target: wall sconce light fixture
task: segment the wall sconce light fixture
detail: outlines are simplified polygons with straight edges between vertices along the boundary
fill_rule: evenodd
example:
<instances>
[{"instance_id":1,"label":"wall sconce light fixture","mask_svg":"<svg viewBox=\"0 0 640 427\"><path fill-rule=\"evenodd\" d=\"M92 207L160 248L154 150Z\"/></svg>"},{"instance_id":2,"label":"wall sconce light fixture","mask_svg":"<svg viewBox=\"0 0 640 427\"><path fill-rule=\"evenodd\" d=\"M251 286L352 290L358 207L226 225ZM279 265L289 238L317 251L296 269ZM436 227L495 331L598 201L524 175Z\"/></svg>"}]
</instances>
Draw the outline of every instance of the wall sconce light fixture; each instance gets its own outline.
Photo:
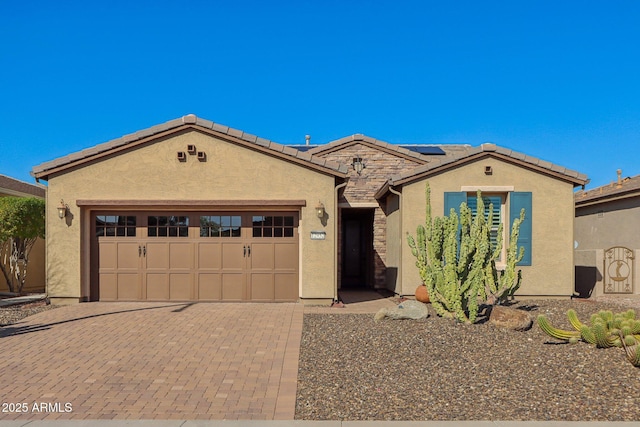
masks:
<instances>
[{"instance_id":1,"label":"wall sconce light fixture","mask_svg":"<svg viewBox=\"0 0 640 427\"><path fill-rule=\"evenodd\" d=\"M68 206L63 202L65 201L61 199L60 204L57 208L59 218L63 220L66 216L68 211Z\"/></svg>"},{"instance_id":2,"label":"wall sconce light fixture","mask_svg":"<svg viewBox=\"0 0 640 427\"><path fill-rule=\"evenodd\" d=\"M359 156L353 158L352 166L353 168L357 173L359 175L361 174L363 170L366 166L363 162L363 159Z\"/></svg>"},{"instance_id":3,"label":"wall sconce light fixture","mask_svg":"<svg viewBox=\"0 0 640 427\"><path fill-rule=\"evenodd\" d=\"M317 206L315 208L316 214L318 218L323 218L325 214L325 208L324 206L320 201Z\"/></svg>"}]
</instances>

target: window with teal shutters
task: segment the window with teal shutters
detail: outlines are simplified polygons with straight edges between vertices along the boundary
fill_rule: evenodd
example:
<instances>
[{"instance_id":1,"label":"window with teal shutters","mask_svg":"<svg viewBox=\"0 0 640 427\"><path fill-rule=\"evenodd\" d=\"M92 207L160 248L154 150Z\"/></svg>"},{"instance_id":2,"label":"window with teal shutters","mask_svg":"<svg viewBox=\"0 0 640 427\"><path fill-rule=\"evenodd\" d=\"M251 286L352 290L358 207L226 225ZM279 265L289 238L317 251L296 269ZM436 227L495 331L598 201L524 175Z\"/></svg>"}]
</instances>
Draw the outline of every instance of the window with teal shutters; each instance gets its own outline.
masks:
<instances>
[{"instance_id":1,"label":"window with teal shutters","mask_svg":"<svg viewBox=\"0 0 640 427\"><path fill-rule=\"evenodd\" d=\"M524 247L525 250L524 257L518 265L525 266L532 265L532 192L509 192L508 195L510 206L507 222L502 216L502 209L506 199L500 195L491 195L483 196L483 200L485 205L485 216L488 218L489 207L492 202L494 213L492 228L492 245L494 248L498 238L505 238L497 235L498 227L500 221L504 222L503 233L510 234L512 222L519 217L521 209L525 208L525 220L520 227L518 241L518 247ZM456 192L444 192L444 211L445 215L449 214L452 207L458 214L460 205L465 201L475 216L477 207L476 193ZM505 241L504 246L509 244Z\"/></svg>"}]
</instances>

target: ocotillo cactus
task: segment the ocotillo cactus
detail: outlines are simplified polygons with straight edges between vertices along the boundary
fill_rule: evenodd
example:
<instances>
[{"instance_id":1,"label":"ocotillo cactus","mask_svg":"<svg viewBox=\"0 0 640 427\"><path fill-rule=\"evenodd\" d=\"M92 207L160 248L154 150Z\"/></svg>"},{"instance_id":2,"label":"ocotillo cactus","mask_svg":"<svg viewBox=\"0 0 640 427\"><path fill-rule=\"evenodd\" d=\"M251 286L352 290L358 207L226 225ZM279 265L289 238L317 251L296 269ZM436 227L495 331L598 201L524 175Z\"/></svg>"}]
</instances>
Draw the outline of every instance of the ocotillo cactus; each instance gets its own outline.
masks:
<instances>
[{"instance_id":1,"label":"ocotillo cactus","mask_svg":"<svg viewBox=\"0 0 640 427\"><path fill-rule=\"evenodd\" d=\"M520 272L515 273L515 266L522 258L525 249L517 250L517 240L520 223L524 220L524 209L518 220L514 221L507 258L507 269L499 276L494 261L499 257L502 247L500 238L495 249L491 247L491 232L490 228L493 218L493 209L489 208L489 217L485 218L484 204L480 190L477 194L477 213L474 217L465 202L460 207L460 216L453 210L446 216L433 218L430 199L430 186L426 183L426 213L425 224L417 226L416 239L408 234L407 239L423 282L427 287L432 304L438 315L455 319L467 323L475 323L480 302L496 303L515 292L520 283ZM502 235L502 224L497 234Z\"/></svg>"}]
</instances>

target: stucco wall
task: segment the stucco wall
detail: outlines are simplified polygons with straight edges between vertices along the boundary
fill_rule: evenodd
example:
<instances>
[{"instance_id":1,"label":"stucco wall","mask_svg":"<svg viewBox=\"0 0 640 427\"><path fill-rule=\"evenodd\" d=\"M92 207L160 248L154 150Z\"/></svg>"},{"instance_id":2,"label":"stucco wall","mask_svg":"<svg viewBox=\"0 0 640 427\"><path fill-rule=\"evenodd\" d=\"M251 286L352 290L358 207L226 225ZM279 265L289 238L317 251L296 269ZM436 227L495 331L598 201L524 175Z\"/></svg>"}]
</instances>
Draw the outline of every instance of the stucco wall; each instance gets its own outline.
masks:
<instances>
[{"instance_id":1,"label":"stucco wall","mask_svg":"<svg viewBox=\"0 0 640 427\"><path fill-rule=\"evenodd\" d=\"M82 297L81 286L81 268L83 258L89 255L81 253L81 219L90 217L75 204L79 199L124 201L148 200L306 200L306 207L302 208L299 225L300 243L300 266L301 298L332 299L334 290L334 177L218 139L198 131L188 131L67 172L49 178L47 219L48 291L51 297L76 299ZM207 152L207 162L200 162L193 156L188 156L187 162L179 162L176 157L177 151L186 151L188 144L194 144L198 150ZM71 210L66 220L60 220L55 209L62 198ZM328 217L326 223L322 224L313 210L319 201L323 202ZM310 230L326 231L326 240L310 240Z\"/></svg>"},{"instance_id":2,"label":"stucco wall","mask_svg":"<svg viewBox=\"0 0 640 427\"><path fill-rule=\"evenodd\" d=\"M578 244L577 250L591 249L606 249L613 246L625 246L631 248L640 247L640 197L636 198L608 202L596 205L576 208L575 229L575 239Z\"/></svg>"},{"instance_id":3,"label":"stucco wall","mask_svg":"<svg viewBox=\"0 0 640 427\"><path fill-rule=\"evenodd\" d=\"M640 197L612 201L584 207L576 207L576 216L574 224L575 240L577 244L574 261L576 273L576 291L583 297L604 295L603 269L604 261L604 251L615 246L621 246L632 250L637 255L640 251ZM633 264L633 294L640 294L640 278L638 273L637 260Z\"/></svg>"},{"instance_id":4,"label":"stucco wall","mask_svg":"<svg viewBox=\"0 0 640 427\"><path fill-rule=\"evenodd\" d=\"M573 251L573 220L574 212L572 184L492 157L487 157L430 177L432 211L434 216L441 216L444 212L444 192L460 192L462 186L510 187L519 192L532 192L532 212L527 212L527 216L532 219L532 266L522 266L523 283L517 295L524 296L542 295L549 296L572 296L574 286ZM406 232L415 235L416 226L424 221L425 197L425 179L403 186L403 202L402 285L402 293L411 295L420 281L414 259L406 242ZM484 174L485 166L491 166L493 170L492 176ZM510 202L507 197L507 217Z\"/></svg>"}]
</instances>

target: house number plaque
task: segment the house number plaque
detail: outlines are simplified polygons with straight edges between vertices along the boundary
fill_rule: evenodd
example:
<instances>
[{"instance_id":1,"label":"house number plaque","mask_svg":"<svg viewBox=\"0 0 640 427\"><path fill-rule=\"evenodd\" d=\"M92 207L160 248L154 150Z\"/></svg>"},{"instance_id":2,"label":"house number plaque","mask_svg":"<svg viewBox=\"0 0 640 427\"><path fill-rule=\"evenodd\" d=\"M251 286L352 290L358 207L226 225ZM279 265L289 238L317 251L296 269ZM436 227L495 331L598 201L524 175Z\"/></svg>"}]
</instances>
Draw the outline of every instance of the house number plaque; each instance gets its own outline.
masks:
<instances>
[{"instance_id":1,"label":"house number plaque","mask_svg":"<svg viewBox=\"0 0 640 427\"><path fill-rule=\"evenodd\" d=\"M326 236L326 232L322 231L312 231L310 232L311 240L325 240Z\"/></svg>"}]
</instances>

